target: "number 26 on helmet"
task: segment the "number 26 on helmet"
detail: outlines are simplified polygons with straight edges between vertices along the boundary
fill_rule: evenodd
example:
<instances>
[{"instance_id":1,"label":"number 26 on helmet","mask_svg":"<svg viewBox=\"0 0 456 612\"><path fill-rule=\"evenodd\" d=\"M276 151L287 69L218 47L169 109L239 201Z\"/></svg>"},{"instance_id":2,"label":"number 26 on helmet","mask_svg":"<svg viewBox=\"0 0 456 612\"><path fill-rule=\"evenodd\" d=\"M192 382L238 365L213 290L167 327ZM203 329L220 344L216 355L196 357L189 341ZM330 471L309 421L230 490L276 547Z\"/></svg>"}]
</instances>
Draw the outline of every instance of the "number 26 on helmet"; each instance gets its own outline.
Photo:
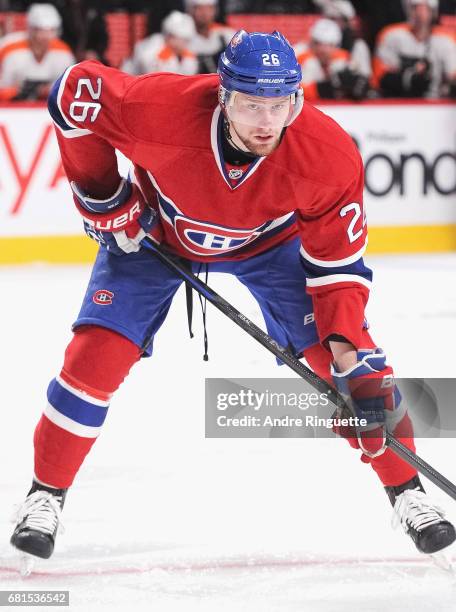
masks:
<instances>
[{"instance_id":1,"label":"number 26 on helmet","mask_svg":"<svg viewBox=\"0 0 456 612\"><path fill-rule=\"evenodd\" d=\"M304 98L301 85L302 73L294 51L284 36L276 31L270 34L253 32L249 33L241 29L233 37L228 46L219 58L218 71L220 80L219 101L222 109L228 120L253 125L263 122L265 114L269 123L284 126L290 125L302 110Z\"/></svg>"}]
</instances>

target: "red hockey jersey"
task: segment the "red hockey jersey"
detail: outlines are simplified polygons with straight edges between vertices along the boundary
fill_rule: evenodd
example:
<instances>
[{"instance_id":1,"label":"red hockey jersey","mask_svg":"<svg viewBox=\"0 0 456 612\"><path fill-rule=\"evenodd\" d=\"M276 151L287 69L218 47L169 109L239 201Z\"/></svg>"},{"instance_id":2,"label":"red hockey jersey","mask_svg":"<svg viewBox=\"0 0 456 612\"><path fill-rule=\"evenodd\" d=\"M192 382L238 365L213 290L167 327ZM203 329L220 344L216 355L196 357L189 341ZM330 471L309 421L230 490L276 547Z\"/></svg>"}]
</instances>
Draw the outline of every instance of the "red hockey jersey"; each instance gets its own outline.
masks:
<instances>
[{"instance_id":1,"label":"red hockey jersey","mask_svg":"<svg viewBox=\"0 0 456 612\"><path fill-rule=\"evenodd\" d=\"M351 138L330 118L308 104L287 131L280 145L271 155L257 159L239 173L224 163L221 146L222 118L217 95L218 79L216 75L182 76L164 73L134 77L89 60L69 68L55 86L49 102L67 175L94 197L107 197L115 191L119 181L115 147L133 162L131 177L140 187L149 203L159 211L166 243L176 253L192 260L205 261L248 258L300 234L301 257L308 274L307 291L313 295L316 322L322 341L331 333L342 334L358 347L371 273L363 265L362 256L368 241L362 202L363 166L359 153Z\"/></svg>"}]
</instances>

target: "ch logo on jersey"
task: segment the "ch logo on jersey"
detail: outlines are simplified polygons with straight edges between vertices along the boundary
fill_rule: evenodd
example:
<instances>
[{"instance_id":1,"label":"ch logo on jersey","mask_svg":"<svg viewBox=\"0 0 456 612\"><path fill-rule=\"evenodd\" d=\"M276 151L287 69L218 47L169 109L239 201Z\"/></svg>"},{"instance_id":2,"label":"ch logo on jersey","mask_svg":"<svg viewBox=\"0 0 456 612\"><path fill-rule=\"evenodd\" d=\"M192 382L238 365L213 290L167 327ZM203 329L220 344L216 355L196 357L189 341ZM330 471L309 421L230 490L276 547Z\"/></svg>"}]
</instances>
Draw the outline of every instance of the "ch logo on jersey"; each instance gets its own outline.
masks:
<instances>
[{"instance_id":1,"label":"ch logo on jersey","mask_svg":"<svg viewBox=\"0 0 456 612\"><path fill-rule=\"evenodd\" d=\"M260 228L240 230L201 222L176 215L174 219L174 225L176 234L183 246L191 252L201 256L219 255L219 254L243 247L257 238L261 233Z\"/></svg>"},{"instance_id":2,"label":"ch logo on jersey","mask_svg":"<svg viewBox=\"0 0 456 612\"><path fill-rule=\"evenodd\" d=\"M93 296L93 302L98 305L111 305L113 300L114 294L114 293L108 290L102 289L96 291Z\"/></svg>"},{"instance_id":3,"label":"ch logo on jersey","mask_svg":"<svg viewBox=\"0 0 456 612\"><path fill-rule=\"evenodd\" d=\"M207 256L216 255L242 248L254 241L270 228L277 220L269 220L256 227L239 229L201 221L185 216L170 199L160 194L158 196L161 218L171 225L177 238L186 250L200 256ZM287 220L292 213L286 216Z\"/></svg>"}]
</instances>

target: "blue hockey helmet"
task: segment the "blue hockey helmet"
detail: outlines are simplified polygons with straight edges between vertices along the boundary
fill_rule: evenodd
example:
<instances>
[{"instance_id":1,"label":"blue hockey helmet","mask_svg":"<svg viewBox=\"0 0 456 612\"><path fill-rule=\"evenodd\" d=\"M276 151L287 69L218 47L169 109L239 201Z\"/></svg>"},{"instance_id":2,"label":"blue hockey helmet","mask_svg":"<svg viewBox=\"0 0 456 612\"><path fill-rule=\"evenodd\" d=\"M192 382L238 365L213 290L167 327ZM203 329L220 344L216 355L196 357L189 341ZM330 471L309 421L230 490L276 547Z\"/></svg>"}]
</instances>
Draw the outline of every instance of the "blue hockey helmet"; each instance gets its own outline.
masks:
<instances>
[{"instance_id":1,"label":"blue hockey helmet","mask_svg":"<svg viewBox=\"0 0 456 612\"><path fill-rule=\"evenodd\" d=\"M220 56L218 64L218 71L220 82L219 101L225 113L229 117L228 108L234 100L233 93L237 92L258 97L270 98L290 96L290 116L285 124L288 125L294 120L302 109L303 101L303 93L301 85L302 73L294 51L285 37L280 32L275 31L270 34L257 32L249 33L244 30L240 30L233 37L226 49Z\"/></svg>"}]
</instances>

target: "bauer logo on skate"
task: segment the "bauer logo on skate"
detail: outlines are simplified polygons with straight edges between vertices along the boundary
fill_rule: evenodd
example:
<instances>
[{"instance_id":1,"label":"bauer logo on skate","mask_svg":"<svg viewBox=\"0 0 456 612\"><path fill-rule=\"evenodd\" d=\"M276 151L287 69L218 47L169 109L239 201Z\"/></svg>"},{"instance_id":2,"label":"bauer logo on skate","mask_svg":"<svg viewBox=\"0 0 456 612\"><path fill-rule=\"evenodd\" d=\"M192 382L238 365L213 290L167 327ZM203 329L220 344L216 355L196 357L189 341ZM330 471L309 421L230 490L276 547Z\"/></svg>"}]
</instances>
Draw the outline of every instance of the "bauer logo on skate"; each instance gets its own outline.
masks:
<instances>
[{"instance_id":1,"label":"bauer logo on skate","mask_svg":"<svg viewBox=\"0 0 456 612\"><path fill-rule=\"evenodd\" d=\"M114 293L108 290L103 289L101 290L97 290L93 296L93 299L92 297L94 303L100 305L111 305L113 300L114 294Z\"/></svg>"}]
</instances>

